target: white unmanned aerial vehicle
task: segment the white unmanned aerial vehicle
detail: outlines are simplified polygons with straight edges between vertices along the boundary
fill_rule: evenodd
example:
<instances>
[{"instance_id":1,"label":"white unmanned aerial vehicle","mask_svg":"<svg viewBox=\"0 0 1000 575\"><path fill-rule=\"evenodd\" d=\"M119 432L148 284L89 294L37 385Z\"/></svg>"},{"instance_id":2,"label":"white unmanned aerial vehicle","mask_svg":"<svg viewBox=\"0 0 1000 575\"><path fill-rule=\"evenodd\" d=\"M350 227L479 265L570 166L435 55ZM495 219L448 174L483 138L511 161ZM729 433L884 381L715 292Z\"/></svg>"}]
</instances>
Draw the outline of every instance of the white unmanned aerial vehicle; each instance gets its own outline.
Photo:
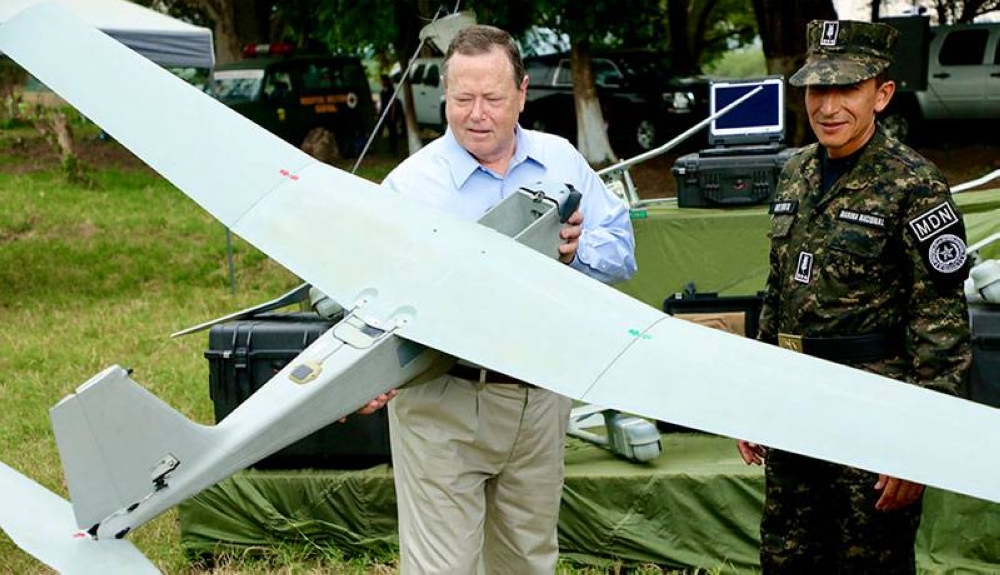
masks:
<instances>
[{"instance_id":1,"label":"white unmanned aerial vehicle","mask_svg":"<svg viewBox=\"0 0 1000 575\"><path fill-rule=\"evenodd\" d=\"M373 397L454 356L593 404L884 473L993 501L1000 501L1000 459L984 455L976 437L1000 437L1000 411L676 319L564 266L529 246L540 247L515 233L461 220L391 194L374 184L314 160L56 6L39 5L0 25L0 49L72 104L235 232L345 307L348 315L216 427L190 422L134 382L123 368L112 366L89 380L52 409L51 415L73 506L63 501L6 466L0 467L0 525L17 543L59 571L88 573L137 572L153 569L122 537L162 512L277 449L357 409ZM563 199L543 194L522 194L524 201L537 202L539 222Z\"/></svg>"}]
</instances>

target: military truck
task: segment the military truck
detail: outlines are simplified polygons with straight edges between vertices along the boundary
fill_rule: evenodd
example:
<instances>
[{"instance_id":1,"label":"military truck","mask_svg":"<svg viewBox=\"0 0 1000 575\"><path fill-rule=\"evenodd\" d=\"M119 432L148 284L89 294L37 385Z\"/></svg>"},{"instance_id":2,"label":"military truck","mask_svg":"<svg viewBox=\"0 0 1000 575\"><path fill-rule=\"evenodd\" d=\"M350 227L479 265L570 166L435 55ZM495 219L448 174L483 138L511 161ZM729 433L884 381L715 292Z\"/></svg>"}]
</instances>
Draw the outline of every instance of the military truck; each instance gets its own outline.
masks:
<instances>
[{"instance_id":1,"label":"military truck","mask_svg":"<svg viewBox=\"0 0 1000 575\"><path fill-rule=\"evenodd\" d=\"M220 65L213 70L206 91L236 111L295 146L300 146L308 133L315 128L324 128L333 133L341 156L354 157L359 154L375 121L375 111L368 82L361 62L357 57L324 55L294 55L291 46L274 44L245 50L246 58L237 62Z\"/></svg>"}]
</instances>

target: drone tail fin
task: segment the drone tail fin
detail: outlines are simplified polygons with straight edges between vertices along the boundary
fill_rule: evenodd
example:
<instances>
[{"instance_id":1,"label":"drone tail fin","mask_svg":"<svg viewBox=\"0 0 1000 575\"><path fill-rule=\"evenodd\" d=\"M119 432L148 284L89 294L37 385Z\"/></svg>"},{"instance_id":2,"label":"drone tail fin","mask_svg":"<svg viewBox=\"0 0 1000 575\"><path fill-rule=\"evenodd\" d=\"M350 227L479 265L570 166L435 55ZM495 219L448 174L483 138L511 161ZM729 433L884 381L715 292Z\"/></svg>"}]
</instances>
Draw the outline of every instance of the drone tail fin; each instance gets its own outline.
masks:
<instances>
[{"instance_id":1,"label":"drone tail fin","mask_svg":"<svg viewBox=\"0 0 1000 575\"><path fill-rule=\"evenodd\" d=\"M92 378L52 408L50 414L78 526L93 533L97 526L113 514L133 507L151 494L163 487L166 476L183 461L192 461L209 449L212 429L192 422L129 378L129 371L119 366L112 366Z\"/></svg>"}]
</instances>

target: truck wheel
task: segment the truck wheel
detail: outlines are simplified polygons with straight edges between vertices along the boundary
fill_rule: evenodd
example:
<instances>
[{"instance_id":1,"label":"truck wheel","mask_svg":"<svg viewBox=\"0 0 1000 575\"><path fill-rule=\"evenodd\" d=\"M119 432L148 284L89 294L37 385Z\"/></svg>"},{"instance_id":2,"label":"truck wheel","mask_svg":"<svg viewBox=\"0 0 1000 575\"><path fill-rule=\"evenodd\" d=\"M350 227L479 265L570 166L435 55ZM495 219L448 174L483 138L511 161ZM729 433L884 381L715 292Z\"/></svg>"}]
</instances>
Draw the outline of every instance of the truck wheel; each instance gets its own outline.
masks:
<instances>
[{"instance_id":1,"label":"truck wheel","mask_svg":"<svg viewBox=\"0 0 1000 575\"><path fill-rule=\"evenodd\" d=\"M656 126L652 120L647 119L643 119L638 121L634 128L633 135L634 144L637 150L641 152L649 151L655 147L658 142L658 136Z\"/></svg>"}]
</instances>

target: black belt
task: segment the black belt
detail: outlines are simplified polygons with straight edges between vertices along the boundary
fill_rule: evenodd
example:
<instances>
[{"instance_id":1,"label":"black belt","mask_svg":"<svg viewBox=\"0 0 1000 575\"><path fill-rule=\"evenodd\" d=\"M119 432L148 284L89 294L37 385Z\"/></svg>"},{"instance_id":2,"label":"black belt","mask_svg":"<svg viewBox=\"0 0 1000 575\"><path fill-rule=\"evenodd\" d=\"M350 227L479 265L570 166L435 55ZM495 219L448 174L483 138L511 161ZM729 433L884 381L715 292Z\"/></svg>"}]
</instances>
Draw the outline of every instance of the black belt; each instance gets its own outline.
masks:
<instances>
[{"instance_id":1,"label":"black belt","mask_svg":"<svg viewBox=\"0 0 1000 575\"><path fill-rule=\"evenodd\" d=\"M784 334L778 334L778 345L783 348L840 363L855 363L876 361L898 356L903 349L903 337L902 333L877 333L853 336L823 337L813 337Z\"/></svg>"},{"instance_id":2,"label":"black belt","mask_svg":"<svg viewBox=\"0 0 1000 575\"><path fill-rule=\"evenodd\" d=\"M528 388L534 388L534 385L499 372L460 364L456 364L446 373L454 377L477 383L500 384L513 384Z\"/></svg>"}]
</instances>

